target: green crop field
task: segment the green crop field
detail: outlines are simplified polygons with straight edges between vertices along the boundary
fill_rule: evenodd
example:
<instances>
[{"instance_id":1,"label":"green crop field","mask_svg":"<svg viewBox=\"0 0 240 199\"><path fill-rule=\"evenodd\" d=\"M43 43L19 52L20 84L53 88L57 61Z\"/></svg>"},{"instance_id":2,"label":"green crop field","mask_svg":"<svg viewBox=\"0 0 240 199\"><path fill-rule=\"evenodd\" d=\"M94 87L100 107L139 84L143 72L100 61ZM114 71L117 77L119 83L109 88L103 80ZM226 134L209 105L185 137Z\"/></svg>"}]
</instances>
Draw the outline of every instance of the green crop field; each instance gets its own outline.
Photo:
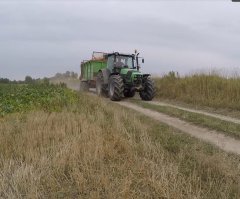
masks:
<instances>
[{"instance_id":1,"label":"green crop field","mask_svg":"<svg viewBox=\"0 0 240 199\"><path fill-rule=\"evenodd\" d=\"M48 111L55 111L59 110L64 106L68 104L73 102L77 99L77 95L72 90L67 89L63 86L50 85L40 84L33 85L5 84L0 84L0 116L3 116L8 113L18 112L22 112L27 111L33 109L42 109Z\"/></svg>"}]
</instances>

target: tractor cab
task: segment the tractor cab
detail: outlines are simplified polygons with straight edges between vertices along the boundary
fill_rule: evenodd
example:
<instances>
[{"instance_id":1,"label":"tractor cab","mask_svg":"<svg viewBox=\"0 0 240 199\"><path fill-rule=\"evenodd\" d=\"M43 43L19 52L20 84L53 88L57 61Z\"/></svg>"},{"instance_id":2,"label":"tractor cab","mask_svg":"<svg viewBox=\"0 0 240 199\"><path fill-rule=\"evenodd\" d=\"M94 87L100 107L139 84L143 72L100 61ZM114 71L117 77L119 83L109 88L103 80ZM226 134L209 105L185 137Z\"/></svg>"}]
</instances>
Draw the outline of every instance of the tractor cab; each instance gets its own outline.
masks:
<instances>
[{"instance_id":1,"label":"tractor cab","mask_svg":"<svg viewBox=\"0 0 240 199\"><path fill-rule=\"evenodd\" d=\"M123 68L131 69L135 69L134 65L134 61L135 59L134 55L121 54L117 53L111 53L113 54L108 54L106 55L107 63L107 67L111 72L112 73L120 73L120 70Z\"/></svg>"}]
</instances>

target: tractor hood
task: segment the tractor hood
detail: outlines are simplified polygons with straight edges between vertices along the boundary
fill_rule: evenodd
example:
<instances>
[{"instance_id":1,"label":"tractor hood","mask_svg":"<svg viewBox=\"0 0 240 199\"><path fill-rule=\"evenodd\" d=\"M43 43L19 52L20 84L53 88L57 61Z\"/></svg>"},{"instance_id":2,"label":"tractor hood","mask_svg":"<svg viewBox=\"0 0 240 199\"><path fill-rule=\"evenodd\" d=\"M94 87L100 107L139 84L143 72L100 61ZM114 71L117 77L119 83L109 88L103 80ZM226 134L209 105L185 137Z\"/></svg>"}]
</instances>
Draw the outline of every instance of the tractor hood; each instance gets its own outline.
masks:
<instances>
[{"instance_id":1,"label":"tractor hood","mask_svg":"<svg viewBox=\"0 0 240 199\"><path fill-rule=\"evenodd\" d=\"M121 74L124 75L131 75L129 74L134 75L132 74L136 75L138 74L141 75L143 74L139 71L135 69L123 68L121 70Z\"/></svg>"},{"instance_id":2,"label":"tractor hood","mask_svg":"<svg viewBox=\"0 0 240 199\"><path fill-rule=\"evenodd\" d=\"M145 75L143 74L139 71L135 69L123 68L121 70L121 74L123 78L124 78L126 83L139 85L141 84L142 80Z\"/></svg>"}]
</instances>

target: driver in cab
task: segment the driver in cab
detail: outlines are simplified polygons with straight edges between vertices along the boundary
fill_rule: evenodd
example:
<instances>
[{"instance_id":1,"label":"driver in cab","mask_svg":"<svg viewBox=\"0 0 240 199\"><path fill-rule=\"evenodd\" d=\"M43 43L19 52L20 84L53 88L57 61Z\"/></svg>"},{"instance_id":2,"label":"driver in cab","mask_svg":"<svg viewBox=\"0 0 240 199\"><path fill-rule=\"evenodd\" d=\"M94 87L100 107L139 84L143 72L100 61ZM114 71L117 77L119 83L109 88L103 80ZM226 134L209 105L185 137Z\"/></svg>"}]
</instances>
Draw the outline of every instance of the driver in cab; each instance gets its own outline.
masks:
<instances>
[{"instance_id":1,"label":"driver in cab","mask_svg":"<svg viewBox=\"0 0 240 199\"><path fill-rule=\"evenodd\" d=\"M126 66L122 61L121 57L118 57L117 60L116 65L117 67L121 67Z\"/></svg>"}]
</instances>

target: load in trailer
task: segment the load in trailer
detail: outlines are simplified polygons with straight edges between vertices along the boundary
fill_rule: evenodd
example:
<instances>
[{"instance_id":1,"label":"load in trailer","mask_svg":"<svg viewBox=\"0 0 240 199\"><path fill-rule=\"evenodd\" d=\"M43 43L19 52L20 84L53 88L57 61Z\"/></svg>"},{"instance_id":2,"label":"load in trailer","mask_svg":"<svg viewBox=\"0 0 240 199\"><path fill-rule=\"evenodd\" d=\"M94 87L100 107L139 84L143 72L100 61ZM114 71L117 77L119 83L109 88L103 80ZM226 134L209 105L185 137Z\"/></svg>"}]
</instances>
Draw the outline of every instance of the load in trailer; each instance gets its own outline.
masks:
<instances>
[{"instance_id":1,"label":"load in trailer","mask_svg":"<svg viewBox=\"0 0 240 199\"><path fill-rule=\"evenodd\" d=\"M139 54L135 50L135 54L122 54L117 52L111 53L93 52L92 60L86 61L81 62L81 74L80 78L81 82L80 89L87 92L91 88L95 88L98 95L109 97L112 101L117 101L121 100L123 96L128 97L133 97L137 91L138 92L142 100L150 101L154 98L155 94L155 89L153 80L150 78L150 74L144 74L140 72L139 59L140 59ZM142 63L144 63L144 59L142 59Z\"/></svg>"}]
</instances>

